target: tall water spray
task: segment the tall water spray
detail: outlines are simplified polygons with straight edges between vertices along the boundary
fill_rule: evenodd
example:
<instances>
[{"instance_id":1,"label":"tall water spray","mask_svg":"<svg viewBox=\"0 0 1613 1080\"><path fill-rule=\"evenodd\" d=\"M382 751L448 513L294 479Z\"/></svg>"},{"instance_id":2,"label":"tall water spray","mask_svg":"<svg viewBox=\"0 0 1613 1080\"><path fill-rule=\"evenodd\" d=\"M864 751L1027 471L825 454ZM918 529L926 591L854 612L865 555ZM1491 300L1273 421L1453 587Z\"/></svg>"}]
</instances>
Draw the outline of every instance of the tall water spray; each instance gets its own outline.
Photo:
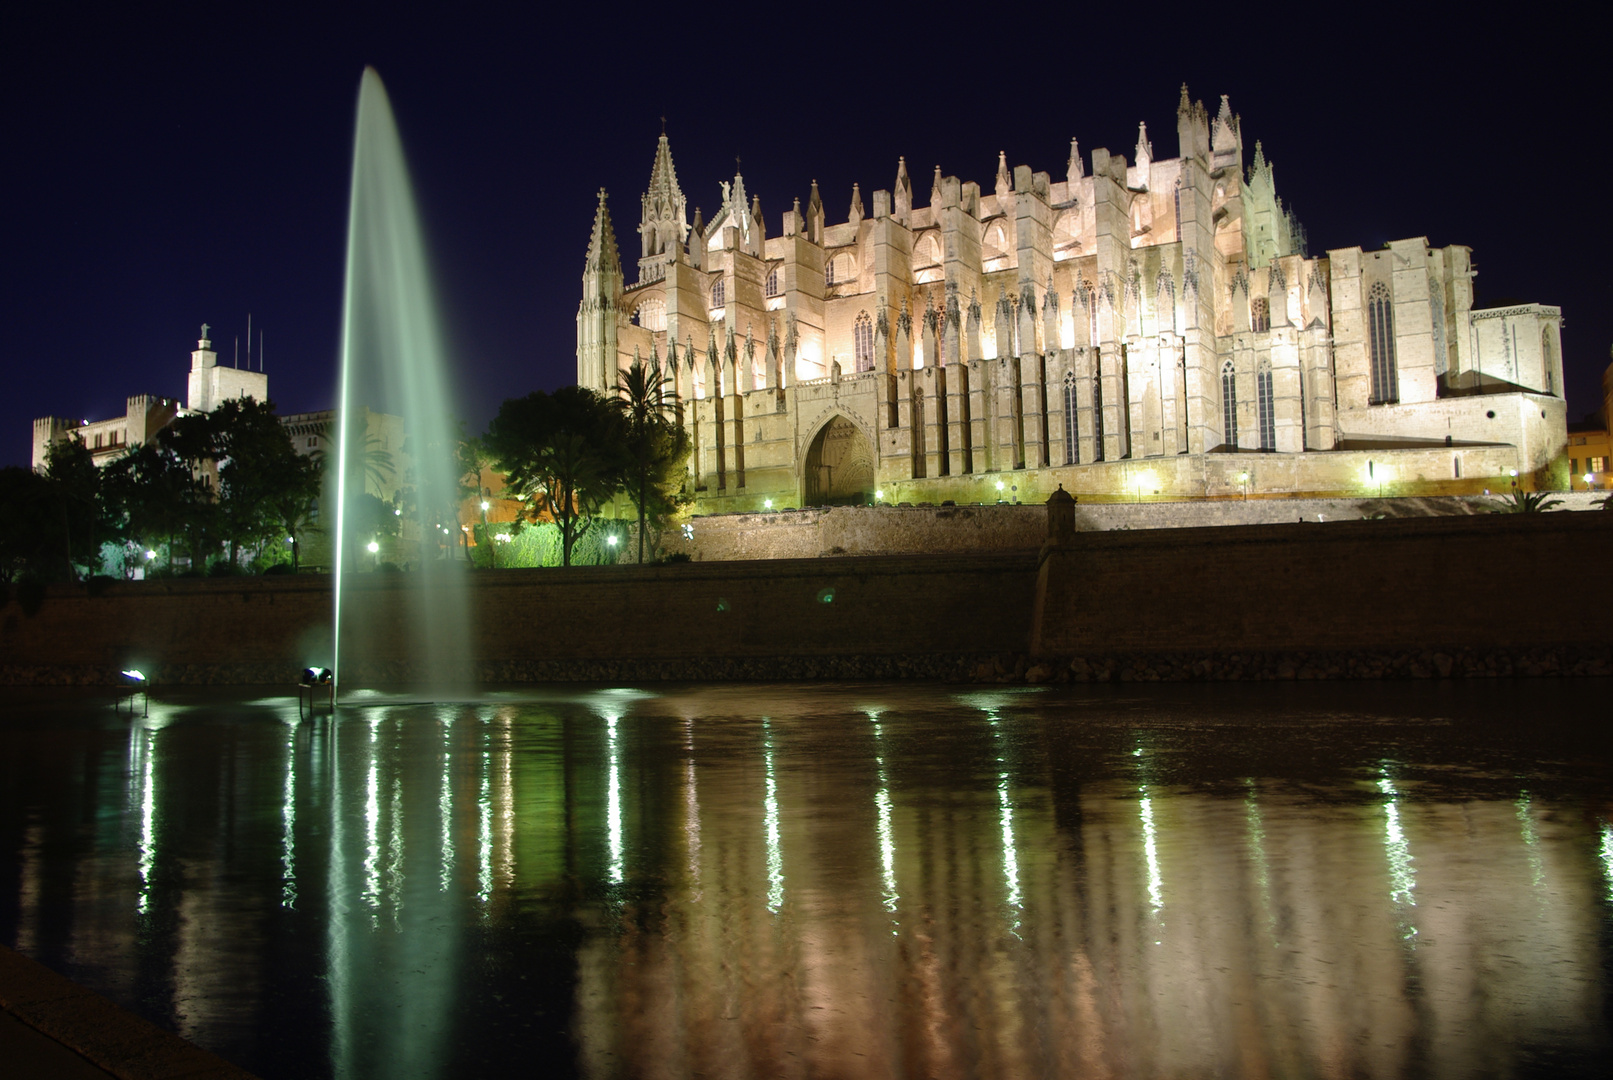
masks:
<instances>
[{"instance_id":1,"label":"tall water spray","mask_svg":"<svg viewBox=\"0 0 1613 1080\"><path fill-rule=\"evenodd\" d=\"M442 344L413 195L391 106L378 73L367 67L361 80L353 155L340 374L334 622L336 676L347 684L404 676L438 695L467 686L472 679L466 575L454 556L459 542L457 440ZM397 478L414 492L408 528L418 532L419 554L407 576L353 573L372 537L357 535L355 506L376 474L376 445L367 441L367 419L370 409L402 418L403 442L383 449L409 462L407 473Z\"/></svg>"}]
</instances>

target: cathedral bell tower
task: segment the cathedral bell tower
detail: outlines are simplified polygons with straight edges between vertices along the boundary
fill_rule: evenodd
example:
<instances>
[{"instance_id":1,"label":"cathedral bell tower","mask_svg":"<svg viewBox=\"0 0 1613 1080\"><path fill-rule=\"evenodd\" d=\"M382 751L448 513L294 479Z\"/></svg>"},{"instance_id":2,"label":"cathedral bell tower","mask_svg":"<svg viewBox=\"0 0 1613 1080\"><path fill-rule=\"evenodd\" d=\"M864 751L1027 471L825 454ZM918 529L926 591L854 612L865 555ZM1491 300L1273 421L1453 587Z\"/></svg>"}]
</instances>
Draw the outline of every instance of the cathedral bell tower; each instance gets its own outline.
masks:
<instances>
[{"instance_id":1,"label":"cathedral bell tower","mask_svg":"<svg viewBox=\"0 0 1613 1080\"><path fill-rule=\"evenodd\" d=\"M621 302L623 279L618 249L607 206L606 190L601 188L583 275L583 294L577 318L577 385L603 392L615 387L617 366L618 312Z\"/></svg>"}]
</instances>

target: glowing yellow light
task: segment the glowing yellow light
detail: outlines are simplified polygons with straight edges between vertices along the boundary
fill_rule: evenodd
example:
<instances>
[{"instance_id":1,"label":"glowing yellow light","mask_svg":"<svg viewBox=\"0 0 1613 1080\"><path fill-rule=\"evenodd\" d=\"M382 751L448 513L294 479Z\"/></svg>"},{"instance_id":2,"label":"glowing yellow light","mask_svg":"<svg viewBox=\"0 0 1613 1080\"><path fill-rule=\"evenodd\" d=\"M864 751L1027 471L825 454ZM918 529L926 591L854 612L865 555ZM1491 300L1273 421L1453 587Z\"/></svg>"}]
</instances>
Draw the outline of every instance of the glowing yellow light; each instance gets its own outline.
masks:
<instances>
[{"instance_id":1,"label":"glowing yellow light","mask_svg":"<svg viewBox=\"0 0 1613 1080\"><path fill-rule=\"evenodd\" d=\"M764 804L769 888L767 905L770 912L777 914L782 907L784 892L784 878L780 838L780 819L770 721L764 717L765 781L765 793Z\"/></svg>"},{"instance_id":2,"label":"glowing yellow light","mask_svg":"<svg viewBox=\"0 0 1613 1080\"><path fill-rule=\"evenodd\" d=\"M401 508L394 508L394 516L401 516Z\"/></svg>"},{"instance_id":3,"label":"glowing yellow light","mask_svg":"<svg viewBox=\"0 0 1613 1080\"><path fill-rule=\"evenodd\" d=\"M1162 894L1162 879L1158 859L1156 830L1151 800L1145 792L1140 802L1140 811L1144 834L1144 845L1148 876L1148 890L1151 908L1155 914L1163 907Z\"/></svg>"},{"instance_id":4,"label":"glowing yellow light","mask_svg":"<svg viewBox=\"0 0 1613 1080\"><path fill-rule=\"evenodd\" d=\"M1001 480L997 480L995 483L995 489L1000 492L1005 490L1005 483Z\"/></svg>"},{"instance_id":5,"label":"glowing yellow light","mask_svg":"<svg viewBox=\"0 0 1613 1080\"><path fill-rule=\"evenodd\" d=\"M490 509L490 502L484 499L480 504L481 510L486 511Z\"/></svg>"},{"instance_id":6,"label":"glowing yellow light","mask_svg":"<svg viewBox=\"0 0 1613 1080\"><path fill-rule=\"evenodd\" d=\"M618 546L618 536L612 535L607 538L607 544L612 547Z\"/></svg>"},{"instance_id":7,"label":"glowing yellow light","mask_svg":"<svg viewBox=\"0 0 1613 1080\"><path fill-rule=\"evenodd\" d=\"M156 558L156 552L148 548L144 553L145 558L149 560Z\"/></svg>"},{"instance_id":8,"label":"glowing yellow light","mask_svg":"<svg viewBox=\"0 0 1613 1080\"><path fill-rule=\"evenodd\" d=\"M1389 866L1392 902L1403 909L1416 907L1414 892L1416 885L1413 861L1399 815L1398 794L1391 780L1386 777L1379 782L1380 791L1390 797L1385 807L1385 848ZM1403 939L1413 941L1419 931L1406 919Z\"/></svg>"},{"instance_id":9,"label":"glowing yellow light","mask_svg":"<svg viewBox=\"0 0 1613 1080\"><path fill-rule=\"evenodd\" d=\"M379 545L377 541L371 540L366 546L368 551L373 554L379 552Z\"/></svg>"},{"instance_id":10,"label":"glowing yellow light","mask_svg":"<svg viewBox=\"0 0 1613 1080\"><path fill-rule=\"evenodd\" d=\"M876 500L882 499L884 494L882 490L876 490L875 495Z\"/></svg>"},{"instance_id":11,"label":"glowing yellow light","mask_svg":"<svg viewBox=\"0 0 1613 1080\"><path fill-rule=\"evenodd\" d=\"M773 505L773 500L769 498L764 500L764 509L771 509Z\"/></svg>"}]
</instances>

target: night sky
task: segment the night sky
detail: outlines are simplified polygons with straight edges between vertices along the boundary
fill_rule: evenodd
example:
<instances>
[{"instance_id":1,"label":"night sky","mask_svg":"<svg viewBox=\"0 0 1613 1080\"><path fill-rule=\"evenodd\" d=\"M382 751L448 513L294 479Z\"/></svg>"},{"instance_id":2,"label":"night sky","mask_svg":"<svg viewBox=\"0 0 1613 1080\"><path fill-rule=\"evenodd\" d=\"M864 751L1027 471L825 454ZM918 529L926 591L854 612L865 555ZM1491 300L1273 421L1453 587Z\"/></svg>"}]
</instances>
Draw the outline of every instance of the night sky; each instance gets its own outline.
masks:
<instances>
[{"instance_id":1,"label":"night sky","mask_svg":"<svg viewBox=\"0 0 1613 1080\"><path fill-rule=\"evenodd\" d=\"M1570 420L1596 410L1613 330L1606 259L1609 169L1605 34L1571 9L1536 3L1490 19L1472 7L1439 18L1388 5L1197 5L1185 16L1153 5L1095 17L1095 5L987 5L965 18L933 5L787 7L662 5L657 16L618 5L539 6L406 16L385 5L325 9L263 4L216 5L191 14L74 14L55 4L7 15L1 33L4 265L0 351L8 378L0 421L0 464L28 464L32 418L49 415L97 420L122 414L128 394L184 395L190 350L205 320L224 364L261 328L271 395L282 413L330 407L334 394L353 115L362 67L376 66L392 98L422 209L463 418L478 431L505 398L574 381L575 310L597 188L607 187L629 282L636 276L638 207L664 114L682 190L710 218L737 156L776 236L782 213L818 179L831 224L845 219L855 180L869 208L906 154L918 203L927 202L934 165L990 190L999 148L1016 164L1063 176L1069 140L1133 156L1138 120L1147 122L1157 158L1176 157L1175 112L1181 82L1214 113L1222 92L1241 116L1248 157L1262 140L1281 195L1308 229L1311 252L1413 236L1473 247L1480 306L1533 301L1562 306Z\"/></svg>"}]
</instances>

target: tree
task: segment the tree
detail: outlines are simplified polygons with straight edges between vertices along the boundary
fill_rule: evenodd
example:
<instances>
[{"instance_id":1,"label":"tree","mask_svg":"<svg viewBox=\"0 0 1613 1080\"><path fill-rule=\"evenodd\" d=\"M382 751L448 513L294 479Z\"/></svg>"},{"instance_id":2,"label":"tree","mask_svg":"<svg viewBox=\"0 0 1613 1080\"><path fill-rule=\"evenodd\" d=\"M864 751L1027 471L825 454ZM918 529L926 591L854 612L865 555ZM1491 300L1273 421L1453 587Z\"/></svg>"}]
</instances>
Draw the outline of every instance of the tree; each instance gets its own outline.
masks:
<instances>
[{"instance_id":1,"label":"tree","mask_svg":"<svg viewBox=\"0 0 1613 1080\"><path fill-rule=\"evenodd\" d=\"M69 580L77 580L81 564L92 575L99 571L101 563L101 542L111 531L102 496L102 479L91 452L78 438L70 437L52 443L48 450L44 475L48 483L53 520L47 528L55 534L57 551Z\"/></svg>"},{"instance_id":2,"label":"tree","mask_svg":"<svg viewBox=\"0 0 1613 1080\"><path fill-rule=\"evenodd\" d=\"M241 545L255 545L260 551L266 542L275 541L284 533L291 537L295 564L299 523L305 528L319 494L320 464L297 453L287 430L274 413L273 403L246 398L228 400L210 415L215 443L222 455L219 470L219 507L224 535L230 547L230 562L235 564Z\"/></svg>"},{"instance_id":3,"label":"tree","mask_svg":"<svg viewBox=\"0 0 1613 1080\"><path fill-rule=\"evenodd\" d=\"M0 469L0 581L8 583L21 579L25 575L47 577L63 563L54 553L57 534L55 494L45 476L30 469L10 466Z\"/></svg>"},{"instance_id":4,"label":"tree","mask_svg":"<svg viewBox=\"0 0 1613 1080\"><path fill-rule=\"evenodd\" d=\"M1515 489L1508 495L1503 497L1489 507L1490 513L1536 513L1550 511L1562 505L1562 499L1551 498L1549 492L1527 492Z\"/></svg>"},{"instance_id":5,"label":"tree","mask_svg":"<svg viewBox=\"0 0 1613 1080\"><path fill-rule=\"evenodd\" d=\"M650 476L658 453L665 449L666 435L673 426L670 418L672 406L665 393L668 378L657 359L653 357L647 365L636 356L633 364L619 376L618 394L611 402L626 422L626 448L633 461L636 482L632 498L638 511L638 563L643 564L649 507Z\"/></svg>"},{"instance_id":6,"label":"tree","mask_svg":"<svg viewBox=\"0 0 1613 1080\"><path fill-rule=\"evenodd\" d=\"M621 486L625 463L622 452L625 427L620 413L593 391L577 386L567 386L550 395L540 392L503 402L485 437L486 447L516 493L529 498L528 515L535 519L545 510L556 520L562 538L562 565L569 567L574 544L587 530L597 509Z\"/></svg>"},{"instance_id":7,"label":"tree","mask_svg":"<svg viewBox=\"0 0 1613 1080\"><path fill-rule=\"evenodd\" d=\"M166 542L170 570L177 536L184 534L191 538L192 558L196 557L208 523L200 520L213 509L210 496L188 462L162 441L161 433L156 441L140 445L106 468L103 478L108 499L127 534L150 549Z\"/></svg>"}]
</instances>

